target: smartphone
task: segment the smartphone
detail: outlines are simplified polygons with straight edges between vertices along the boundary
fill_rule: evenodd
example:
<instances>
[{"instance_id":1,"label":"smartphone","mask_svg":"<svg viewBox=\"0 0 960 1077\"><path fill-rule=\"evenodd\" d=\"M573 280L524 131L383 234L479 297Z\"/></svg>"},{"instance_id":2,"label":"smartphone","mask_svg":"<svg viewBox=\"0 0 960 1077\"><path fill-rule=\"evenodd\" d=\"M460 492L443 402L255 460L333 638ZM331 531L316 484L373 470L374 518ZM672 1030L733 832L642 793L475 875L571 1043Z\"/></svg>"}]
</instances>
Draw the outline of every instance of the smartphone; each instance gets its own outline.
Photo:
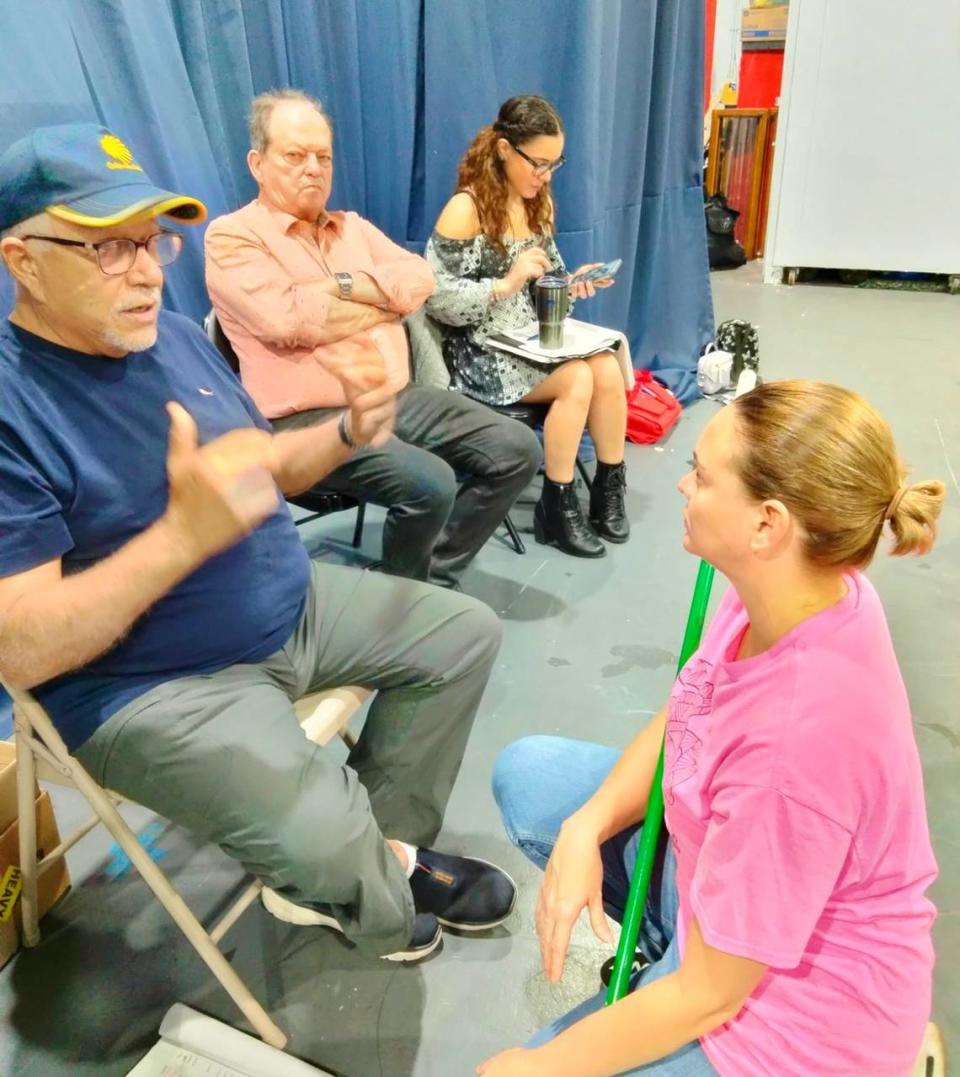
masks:
<instances>
[{"instance_id":1,"label":"smartphone","mask_svg":"<svg viewBox=\"0 0 960 1077\"><path fill-rule=\"evenodd\" d=\"M622 264L622 259L617 258L611 261L595 267L571 278L569 283L574 284L586 281L590 281L614 277L618 271Z\"/></svg>"}]
</instances>

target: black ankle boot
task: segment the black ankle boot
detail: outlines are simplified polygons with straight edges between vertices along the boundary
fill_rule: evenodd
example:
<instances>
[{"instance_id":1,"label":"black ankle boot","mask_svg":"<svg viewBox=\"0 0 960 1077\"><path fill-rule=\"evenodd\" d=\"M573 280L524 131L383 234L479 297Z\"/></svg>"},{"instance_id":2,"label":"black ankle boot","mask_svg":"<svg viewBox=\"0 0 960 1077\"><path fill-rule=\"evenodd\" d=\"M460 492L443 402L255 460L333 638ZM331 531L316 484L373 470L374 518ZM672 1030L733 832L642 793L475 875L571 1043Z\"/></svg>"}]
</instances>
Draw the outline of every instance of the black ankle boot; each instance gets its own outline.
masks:
<instances>
[{"instance_id":1,"label":"black ankle boot","mask_svg":"<svg viewBox=\"0 0 960 1077\"><path fill-rule=\"evenodd\" d=\"M607 464L598 461L597 469L591 490L589 518L595 530L602 538L615 543L622 543L628 540L630 532L630 525L625 513L624 496L626 486L625 463Z\"/></svg>"},{"instance_id":2,"label":"black ankle boot","mask_svg":"<svg viewBox=\"0 0 960 1077\"><path fill-rule=\"evenodd\" d=\"M605 555L605 547L583 515L581 506L573 483L556 483L545 477L541 499L536 506L534 516L534 533L537 543L555 545L564 552L574 556L595 558Z\"/></svg>"}]
</instances>

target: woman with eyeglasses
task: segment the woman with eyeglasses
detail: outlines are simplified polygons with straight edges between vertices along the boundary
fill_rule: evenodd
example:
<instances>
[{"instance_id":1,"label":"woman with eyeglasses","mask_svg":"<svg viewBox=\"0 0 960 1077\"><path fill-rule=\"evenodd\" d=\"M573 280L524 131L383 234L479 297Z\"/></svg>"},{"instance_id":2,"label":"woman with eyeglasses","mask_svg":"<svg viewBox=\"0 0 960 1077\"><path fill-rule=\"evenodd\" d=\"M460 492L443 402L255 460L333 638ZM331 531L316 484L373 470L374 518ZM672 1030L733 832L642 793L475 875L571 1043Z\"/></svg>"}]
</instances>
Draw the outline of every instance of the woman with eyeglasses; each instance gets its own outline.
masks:
<instances>
[{"instance_id":1,"label":"woman with eyeglasses","mask_svg":"<svg viewBox=\"0 0 960 1077\"><path fill-rule=\"evenodd\" d=\"M616 357L608 351L589 358L542 364L495 348L487 342L491 334L521 328L537 318L531 283L546 273L567 275L554 239L555 217L549 179L563 165L564 129L557 111L543 97L527 95L510 98L501 106L496 121L478 132L459 165L456 193L443 209L425 252L436 277L436 290L425 306L429 316L441 325L444 357L454 390L496 407L516 402L548 405L544 429L545 473L543 493L534 513L536 541L554 545L576 557L600 557L607 551L601 539L622 544L630 535L624 505L626 404L623 378ZM575 460L585 426L595 443L598 463L586 520L574 487ZM592 297L595 289L614 283L608 279L570 285L570 299Z\"/></svg>"}]
</instances>

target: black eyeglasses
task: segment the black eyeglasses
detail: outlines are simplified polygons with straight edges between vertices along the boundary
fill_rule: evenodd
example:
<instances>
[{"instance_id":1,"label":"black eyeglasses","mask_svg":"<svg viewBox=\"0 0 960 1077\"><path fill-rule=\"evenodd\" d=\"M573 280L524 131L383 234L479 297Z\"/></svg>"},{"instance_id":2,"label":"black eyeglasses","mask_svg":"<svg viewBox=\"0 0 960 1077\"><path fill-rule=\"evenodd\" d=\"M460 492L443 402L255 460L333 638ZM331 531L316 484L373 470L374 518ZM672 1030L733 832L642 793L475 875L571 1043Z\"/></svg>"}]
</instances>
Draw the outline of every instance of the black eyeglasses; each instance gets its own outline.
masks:
<instances>
[{"instance_id":1,"label":"black eyeglasses","mask_svg":"<svg viewBox=\"0 0 960 1077\"><path fill-rule=\"evenodd\" d=\"M161 267L173 263L181 251L183 238L180 234L172 232L158 232L142 242L126 238L107 240L95 243L43 235L26 235L20 238L45 241L64 246L86 248L95 253L99 270L106 275L120 275L129 271L133 266L140 248L145 248L152 259Z\"/></svg>"},{"instance_id":2,"label":"black eyeglasses","mask_svg":"<svg viewBox=\"0 0 960 1077\"><path fill-rule=\"evenodd\" d=\"M534 176L552 175L566 163L565 157L561 155L555 162L547 162L533 158L526 153L511 141L510 144L514 151L532 166Z\"/></svg>"}]
</instances>

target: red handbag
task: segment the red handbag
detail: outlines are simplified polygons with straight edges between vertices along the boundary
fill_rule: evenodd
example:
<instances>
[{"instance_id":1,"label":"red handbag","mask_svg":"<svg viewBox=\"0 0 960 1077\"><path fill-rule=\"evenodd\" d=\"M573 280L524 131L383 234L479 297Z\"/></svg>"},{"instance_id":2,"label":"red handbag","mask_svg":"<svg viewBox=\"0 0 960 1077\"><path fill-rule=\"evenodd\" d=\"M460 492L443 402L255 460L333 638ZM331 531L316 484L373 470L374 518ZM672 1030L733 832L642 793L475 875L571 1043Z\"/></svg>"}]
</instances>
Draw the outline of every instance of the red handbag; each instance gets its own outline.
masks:
<instances>
[{"instance_id":1,"label":"red handbag","mask_svg":"<svg viewBox=\"0 0 960 1077\"><path fill-rule=\"evenodd\" d=\"M627 392L627 415L626 438L633 443L648 444L658 441L675 425L682 409L681 404L671 392L652 376L649 370L636 371L635 386Z\"/></svg>"}]
</instances>

